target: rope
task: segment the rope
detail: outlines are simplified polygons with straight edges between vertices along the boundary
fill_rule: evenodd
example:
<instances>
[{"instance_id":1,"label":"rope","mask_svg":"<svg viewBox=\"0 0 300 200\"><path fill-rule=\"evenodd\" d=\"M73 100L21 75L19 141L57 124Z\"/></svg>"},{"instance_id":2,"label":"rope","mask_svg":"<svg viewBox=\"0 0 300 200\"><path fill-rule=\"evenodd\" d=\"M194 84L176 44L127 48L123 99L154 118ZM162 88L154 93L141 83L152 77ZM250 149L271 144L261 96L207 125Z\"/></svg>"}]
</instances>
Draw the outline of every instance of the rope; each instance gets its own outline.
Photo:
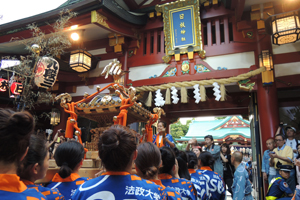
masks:
<instances>
[{"instance_id":1,"label":"rope","mask_svg":"<svg viewBox=\"0 0 300 200\"><path fill-rule=\"evenodd\" d=\"M219 79L215 79L196 81L191 81L177 82L159 85L157 86L147 86L137 87L135 88L137 92L144 92L153 91L151 92L158 90L158 89L165 90L168 88L171 88L172 86L177 87L188 87L196 85L194 84L205 85L211 85L215 82L217 82L219 84L226 84L235 83L239 81L244 80L256 75L260 74L260 73L265 71L267 69L264 67L262 67L255 70L242 74L238 75L239 76L234 77Z\"/></svg>"}]
</instances>

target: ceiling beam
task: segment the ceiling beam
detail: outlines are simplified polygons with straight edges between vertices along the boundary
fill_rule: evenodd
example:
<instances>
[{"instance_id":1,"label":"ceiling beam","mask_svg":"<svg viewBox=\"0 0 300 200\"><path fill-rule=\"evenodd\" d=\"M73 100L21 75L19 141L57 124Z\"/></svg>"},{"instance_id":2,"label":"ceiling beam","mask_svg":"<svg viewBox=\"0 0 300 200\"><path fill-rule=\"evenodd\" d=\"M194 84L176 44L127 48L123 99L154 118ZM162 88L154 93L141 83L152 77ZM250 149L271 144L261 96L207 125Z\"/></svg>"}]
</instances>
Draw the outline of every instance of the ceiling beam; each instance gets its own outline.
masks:
<instances>
[{"instance_id":1,"label":"ceiling beam","mask_svg":"<svg viewBox=\"0 0 300 200\"><path fill-rule=\"evenodd\" d=\"M241 21L242 15L244 11L245 1L246 0L238 0L235 8L235 12L236 22L237 22Z\"/></svg>"}]
</instances>

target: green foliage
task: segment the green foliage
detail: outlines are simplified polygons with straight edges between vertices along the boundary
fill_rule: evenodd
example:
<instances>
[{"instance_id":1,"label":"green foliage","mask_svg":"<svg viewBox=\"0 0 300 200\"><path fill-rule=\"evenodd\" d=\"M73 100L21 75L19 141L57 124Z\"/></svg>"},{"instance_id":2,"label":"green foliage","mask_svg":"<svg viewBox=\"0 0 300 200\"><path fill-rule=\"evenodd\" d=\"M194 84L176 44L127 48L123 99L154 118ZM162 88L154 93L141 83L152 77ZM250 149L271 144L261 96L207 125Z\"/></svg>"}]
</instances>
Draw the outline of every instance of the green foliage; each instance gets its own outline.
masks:
<instances>
[{"instance_id":1,"label":"green foliage","mask_svg":"<svg viewBox=\"0 0 300 200\"><path fill-rule=\"evenodd\" d=\"M187 143L184 144L178 143L175 145L178 150L185 151L186 149Z\"/></svg>"},{"instance_id":2,"label":"green foliage","mask_svg":"<svg viewBox=\"0 0 300 200\"><path fill-rule=\"evenodd\" d=\"M186 135L188 131L189 127L189 124L192 123L193 120L195 120L194 118L191 120L187 120L186 124L184 125L179 121L176 123L170 125L170 133L174 139L177 138L179 138Z\"/></svg>"},{"instance_id":3,"label":"green foliage","mask_svg":"<svg viewBox=\"0 0 300 200\"><path fill-rule=\"evenodd\" d=\"M226 116L222 116L224 117L215 117L215 120L222 120L226 118Z\"/></svg>"}]
</instances>

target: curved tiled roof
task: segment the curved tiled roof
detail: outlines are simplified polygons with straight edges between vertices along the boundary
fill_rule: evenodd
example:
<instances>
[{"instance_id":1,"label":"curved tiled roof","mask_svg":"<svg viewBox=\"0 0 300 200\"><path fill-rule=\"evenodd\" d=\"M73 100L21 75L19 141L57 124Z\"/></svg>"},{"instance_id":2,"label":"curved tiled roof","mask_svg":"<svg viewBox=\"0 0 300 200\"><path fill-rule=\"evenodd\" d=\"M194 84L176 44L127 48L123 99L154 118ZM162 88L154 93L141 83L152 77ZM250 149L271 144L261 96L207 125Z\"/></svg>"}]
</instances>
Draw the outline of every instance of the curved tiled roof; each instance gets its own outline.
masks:
<instances>
[{"instance_id":1,"label":"curved tiled roof","mask_svg":"<svg viewBox=\"0 0 300 200\"><path fill-rule=\"evenodd\" d=\"M239 116L235 116L236 118L237 119L244 123L244 125L233 127L224 127L225 124L231 120L234 116L229 116L224 119L220 120L208 121L194 121L190 124L188 132L185 136L175 140L181 141L185 141L193 138L204 141L204 137L207 135L212 135L214 139L222 139L230 135L238 135L246 138L250 138L251 134L249 126L249 121L243 119Z\"/></svg>"}]
</instances>

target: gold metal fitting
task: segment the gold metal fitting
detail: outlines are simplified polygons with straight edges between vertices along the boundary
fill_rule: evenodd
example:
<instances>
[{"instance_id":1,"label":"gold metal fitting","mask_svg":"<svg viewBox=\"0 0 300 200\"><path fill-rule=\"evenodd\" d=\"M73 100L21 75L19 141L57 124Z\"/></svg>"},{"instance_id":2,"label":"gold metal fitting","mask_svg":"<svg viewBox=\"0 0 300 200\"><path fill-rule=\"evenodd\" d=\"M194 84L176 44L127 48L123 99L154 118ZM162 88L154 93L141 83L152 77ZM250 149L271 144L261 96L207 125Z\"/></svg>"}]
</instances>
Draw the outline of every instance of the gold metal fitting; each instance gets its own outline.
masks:
<instances>
[{"instance_id":1,"label":"gold metal fitting","mask_svg":"<svg viewBox=\"0 0 300 200\"><path fill-rule=\"evenodd\" d=\"M77 129L75 132L75 135L79 136L80 134L80 133Z\"/></svg>"},{"instance_id":2,"label":"gold metal fitting","mask_svg":"<svg viewBox=\"0 0 300 200\"><path fill-rule=\"evenodd\" d=\"M96 87L97 91L98 92L99 92L101 88L102 87L98 86Z\"/></svg>"},{"instance_id":3,"label":"gold metal fitting","mask_svg":"<svg viewBox=\"0 0 300 200\"><path fill-rule=\"evenodd\" d=\"M113 119L114 122L118 121L117 120L117 116L114 116Z\"/></svg>"}]
</instances>

